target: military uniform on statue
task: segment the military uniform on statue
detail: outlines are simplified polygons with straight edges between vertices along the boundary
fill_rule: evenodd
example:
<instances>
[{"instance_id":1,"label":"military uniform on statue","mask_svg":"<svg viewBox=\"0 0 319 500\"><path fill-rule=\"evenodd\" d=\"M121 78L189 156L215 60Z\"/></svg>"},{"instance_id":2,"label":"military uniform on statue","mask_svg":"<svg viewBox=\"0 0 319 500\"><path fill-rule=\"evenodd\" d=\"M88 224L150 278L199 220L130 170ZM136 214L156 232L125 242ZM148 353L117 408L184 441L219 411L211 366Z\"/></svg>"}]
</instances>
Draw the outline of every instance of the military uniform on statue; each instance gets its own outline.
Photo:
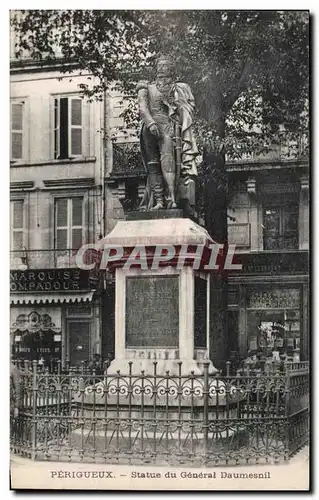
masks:
<instances>
[{"instance_id":1,"label":"military uniform on statue","mask_svg":"<svg viewBox=\"0 0 319 500\"><path fill-rule=\"evenodd\" d=\"M172 247L177 255L189 245L193 256L197 247L207 248L214 242L206 230L194 221L195 205L195 178L197 174L197 163L199 154L193 134L194 97L187 83L174 83L173 64L167 57L161 57L157 64L157 76L154 83L140 82L138 88L138 101L142 124L140 134L141 152L147 175L147 184L139 211L128 213L125 221L119 221L112 231L104 238L103 243L109 246L121 244L127 254L142 244L151 263L155 247L162 245ZM141 269L128 266L108 264L109 271L115 273L116 298L115 309L115 357L108 369L108 373L127 373L129 362L132 375L139 376L142 370L147 374L152 374L156 365L157 374L164 375L168 370L172 377L190 373L201 375L206 364L211 375L217 371L209 359L209 315L210 273L204 269L193 269L189 264L177 265L177 259L173 260L159 266L153 265ZM204 310L198 307L199 294L204 302Z\"/></svg>"},{"instance_id":2,"label":"military uniform on statue","mask_svg":"<svg viewBox=\"0 0 319 500\"><path fill-rule=\"evenodd\" d=\"M173 83L173 63L166 57L162 57L158 60L156 82L151 84L144 82L138 83L138 101L142 125L140 135L141 151L144 163L148 176L146 190L142 200L140 208L146 210L174 209L178 207L186 209L186 215L193 215L195 202L195 186L194 179L197 175L198 151L192 130L194 107L194 99L190 87L185 83Z\"/></svg>"}]
</instances>

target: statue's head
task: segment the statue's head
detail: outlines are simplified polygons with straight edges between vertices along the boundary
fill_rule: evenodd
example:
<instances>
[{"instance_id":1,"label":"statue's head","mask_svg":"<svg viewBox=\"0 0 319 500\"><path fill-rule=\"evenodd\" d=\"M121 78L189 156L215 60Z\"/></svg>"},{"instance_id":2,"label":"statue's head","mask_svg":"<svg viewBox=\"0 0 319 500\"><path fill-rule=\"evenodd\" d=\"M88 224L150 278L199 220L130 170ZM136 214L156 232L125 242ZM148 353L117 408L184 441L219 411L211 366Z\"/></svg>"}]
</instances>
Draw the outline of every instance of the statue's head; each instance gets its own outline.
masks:
<instances>
[{"instance_id":1,"label":"statue's head","mask_svg":"<svg viewBox=\"0 0 319 500\"><path fill-rule=\"evenodd\" d=\"M157 61L157 76L164 77L168 77L173 76L174 70L174 65L172 60L167 56L161 55Z\"/></svg>"}]
</instances>

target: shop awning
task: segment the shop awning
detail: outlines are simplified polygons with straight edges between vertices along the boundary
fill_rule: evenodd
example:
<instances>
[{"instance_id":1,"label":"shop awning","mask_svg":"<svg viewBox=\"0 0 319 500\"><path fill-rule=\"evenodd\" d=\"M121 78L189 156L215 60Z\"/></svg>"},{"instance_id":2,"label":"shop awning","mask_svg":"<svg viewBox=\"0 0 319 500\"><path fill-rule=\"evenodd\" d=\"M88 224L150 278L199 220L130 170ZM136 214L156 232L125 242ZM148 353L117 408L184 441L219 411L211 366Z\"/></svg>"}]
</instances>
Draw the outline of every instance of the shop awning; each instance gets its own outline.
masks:
<instances>
[{"instance_id":1,"label":"shop awning","mask_svg":"<svg viewBox=\"0 0 319 500\"><path fill-rule=\"evenodd\" d=\"M67 303L71 303L90 302L92 299L94 291L86 291L84 292L79 292L70 294L64 293L53 293L43 294L45 293L38 294L34 293L24 294L11 294L11 305L38 304Z\"/></svg>"}]
</instances>

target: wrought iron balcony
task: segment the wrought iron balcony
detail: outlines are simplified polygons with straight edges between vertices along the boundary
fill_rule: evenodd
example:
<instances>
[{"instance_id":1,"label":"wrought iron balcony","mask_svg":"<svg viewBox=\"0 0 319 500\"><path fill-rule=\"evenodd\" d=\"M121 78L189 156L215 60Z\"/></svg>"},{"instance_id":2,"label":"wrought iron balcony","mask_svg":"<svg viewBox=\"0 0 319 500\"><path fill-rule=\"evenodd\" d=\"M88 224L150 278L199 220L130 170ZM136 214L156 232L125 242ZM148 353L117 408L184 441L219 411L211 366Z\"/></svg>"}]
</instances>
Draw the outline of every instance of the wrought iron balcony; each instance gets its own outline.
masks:
<instances>
[{"instance_id":1,"label":"wrought iron balcony","mask_svg":"<svg viewBox=\"0 0 319 500\"><path fill-rule=\"evenodd\" d=\"M114 142L112 148L113 146L113 164L112 177L133 176L141 176L145 175L145 170L143 166L143 162L142 157L140 151L140 146L139 142L126 142L118 143Z\"/></svg>"},{"instance_id":2,"label":"wrought iron balcony","mask_svg":"<svg viewBox=\"0 0 319 500\"><path fill-rule=\"evenodd\" d=\"M242 144L234 139L232 147L226 154L226 162L231 163L238 161L263 161L274 161L297 160L307 159L309 155L309 142L307 137L303 136L295 140L288 140L283 136L279 142L277 143L257 147L253 145L249 146L249 142ZM228 138L231 144L232 138Z\"/></svg>"},{"instance_id":3,"label":"wrought iron balcony","mask_svg":"<svg viewBox=\"0 0 319 500\"><path fill-rule=\"evenodd\" d=\"M10 251L10 269L17 270L36 269L73 268L78 267L76 263L76 255L79 250L71 249L47 249L31 250L24 249L22 250ZM96 252L88 250L85 254L85 263L93 262L96 257Z\"/></svg>"}]
</instances>

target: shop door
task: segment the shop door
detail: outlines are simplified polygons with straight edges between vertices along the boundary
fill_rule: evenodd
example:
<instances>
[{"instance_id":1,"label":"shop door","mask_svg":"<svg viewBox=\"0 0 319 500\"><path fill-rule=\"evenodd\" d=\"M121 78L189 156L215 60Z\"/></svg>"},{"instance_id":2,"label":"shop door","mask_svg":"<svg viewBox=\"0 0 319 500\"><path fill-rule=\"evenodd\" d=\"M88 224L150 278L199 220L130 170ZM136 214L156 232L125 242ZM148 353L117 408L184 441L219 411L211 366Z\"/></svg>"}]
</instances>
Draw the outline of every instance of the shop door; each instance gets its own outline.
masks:
<instances>
[{"instance_id":1,"label":"shop door","mask_svg":"<svg viewBox=\"0 0 319 500\"><path fill-rule=\"evenodd\" d=\"M78 321L68 321L68 328L69 350L69 357L71 366L79 366L83 362L89 361L90 357L90 321Z\"/></svg>"}]
</instances>

